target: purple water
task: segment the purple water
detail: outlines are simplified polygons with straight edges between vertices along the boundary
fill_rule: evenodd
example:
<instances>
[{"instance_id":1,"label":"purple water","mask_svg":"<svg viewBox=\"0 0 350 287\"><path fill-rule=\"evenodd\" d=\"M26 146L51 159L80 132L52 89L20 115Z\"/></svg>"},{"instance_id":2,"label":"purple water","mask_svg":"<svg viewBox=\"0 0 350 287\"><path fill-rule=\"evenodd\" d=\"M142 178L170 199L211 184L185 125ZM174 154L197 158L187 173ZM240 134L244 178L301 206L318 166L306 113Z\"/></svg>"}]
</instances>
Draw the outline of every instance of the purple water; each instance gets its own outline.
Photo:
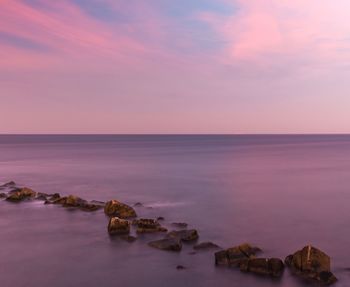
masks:
<instances>
[{"instance_id":1,"label":"purple water","mask_svg":"<svg viewBox=\"0 0 350 287\"><path fill-rule=\"evenodd\" d=\"M183 221L199 231L201 241L212 241L223 247L229 247L245 242L253 243L264 250L263 256L282 258L310 243L326 252L332 259L332 268L339 281L335 286L350 286L350 250L350 135L276 136L256 136L0 136L0 183L12 180L32 188L39 192L73 194L88 199L106 200L114 198L129 204L141 202L146 206L136 208L139 215L149 217L164 216L166 226L175 221ZM244 286L274 286L289 287L309 285L286 272L280 281L243 273L238 270L214 267L214 251L200 252L191 256L192 245L185 245L181 253L170 253L148 247L146 243L160 236L154 235L143 235L133 244L109 237L106 230L107 220L102 211L91 213L67 210L61 207L34 202L16 204L0 201L0 263L1 287L79 286ZM176 270L176 265L185 265L187 270Z\"/></svg>"}]
</instances>

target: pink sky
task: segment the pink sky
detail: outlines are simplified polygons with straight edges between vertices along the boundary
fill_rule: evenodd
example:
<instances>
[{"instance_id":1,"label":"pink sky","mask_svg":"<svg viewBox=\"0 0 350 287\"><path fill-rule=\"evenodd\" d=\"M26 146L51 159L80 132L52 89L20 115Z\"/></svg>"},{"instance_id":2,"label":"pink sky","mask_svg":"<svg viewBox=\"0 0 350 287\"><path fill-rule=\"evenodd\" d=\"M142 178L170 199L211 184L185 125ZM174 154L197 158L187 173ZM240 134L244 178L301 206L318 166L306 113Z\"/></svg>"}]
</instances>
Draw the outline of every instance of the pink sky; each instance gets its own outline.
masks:
<instances>
[{"instance_id":1,"label":"pink sky","mask_svg":"<svg viewBox=\"0 0 350 287\"><path fill-rule=\"evenodd\" d=\"M189 1L153 0L64 0L60 1L38 0L0 0L0 133L329 133L350 133L350 127L350 66L350 48L349 1L255 0L195 0Z\"/></svg>"}]
</instances>

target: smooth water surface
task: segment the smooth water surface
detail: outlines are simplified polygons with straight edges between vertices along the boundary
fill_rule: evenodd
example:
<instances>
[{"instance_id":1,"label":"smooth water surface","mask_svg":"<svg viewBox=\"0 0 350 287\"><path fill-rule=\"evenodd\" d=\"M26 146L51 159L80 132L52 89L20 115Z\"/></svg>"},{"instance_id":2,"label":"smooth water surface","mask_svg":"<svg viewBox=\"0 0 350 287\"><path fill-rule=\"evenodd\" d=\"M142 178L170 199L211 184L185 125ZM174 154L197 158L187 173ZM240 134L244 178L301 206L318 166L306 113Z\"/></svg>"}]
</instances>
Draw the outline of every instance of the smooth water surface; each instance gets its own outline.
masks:
<instances>
[{"instance_id":1,"label":"smooth water surface","mask_svg":"<svg viewBox=\"0 0 350 287\"><path fill-rule=\"evenodd\" d=\"M0 183L12 180L41 192L67 194L74 194L87 199L107 200L113 198L131 204L141 202L145 205L136 209L139 215L149 217L165 216L165 225L169 227L171 222L188 222L191 228L198 229L201 241L212 241L225 248L249 241L265 250L262 256L282 258L310 243L331 255L333 271L340 281L334 286L350 286L350 135L309 135L163 136L149 136L0 136ZM280 281L242 273L236 270L214 267L214 251L200 252L191 256L192 245L185 245L181 253L165 252L148 247L146 243L160 236L154 235L143 235L133 244L109 237L106 230L107 220L102 211L92 213L73 211L39 202L28 202L17 204L0 201L0 263L1 287L120 286L266 286L310 286L286 272ZM176 270L176 265L185 265L187 270Z\"/></svg>"}]
</instances>

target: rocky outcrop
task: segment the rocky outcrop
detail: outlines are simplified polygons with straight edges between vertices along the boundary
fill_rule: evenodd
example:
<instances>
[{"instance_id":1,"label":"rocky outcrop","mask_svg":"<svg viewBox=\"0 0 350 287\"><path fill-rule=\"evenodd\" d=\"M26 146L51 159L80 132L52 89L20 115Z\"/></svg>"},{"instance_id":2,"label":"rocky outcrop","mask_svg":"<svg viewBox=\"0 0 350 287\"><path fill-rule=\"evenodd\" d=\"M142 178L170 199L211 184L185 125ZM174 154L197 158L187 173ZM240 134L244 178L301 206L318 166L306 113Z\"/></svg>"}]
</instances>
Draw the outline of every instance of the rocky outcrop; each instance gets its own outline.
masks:
<instances>
[{"instance_id":1,"label":"rocky outcrop","mask_svg":"<svg viewBox=\"0 0 350 287\"><path fill-rule=\"evenodd\" d=\"M228 266L239 267L240 263L248 259L255 258L256 253L260 251L261 251L258 247L254 247L247 243L245 243L238 246L233 247L225 250L219 251L215 253L215 264L218 265Z\"/></svg>"},{"instance_id":2,"label":"rocky outcrop","mask_svg":"<svg viewBox=\"0 0 350 287\"><path fill-rule=\"evenodd\" d=\"M188 242L197 240L199 237L197 230L193 229L189 230L170 231L167 235L168 238L173 238L178 239L185 242Z\"/></svg>"},{"instance_id":3,"label":"rocky outcrop","mask_svg":"<svg viewBox=\"0 0 350 287\"><path fill-rule=\"evenodd\" d=\"M19 202L24 200L33 199L36 197L37 193L31 189L26 187L22 188L10 193L6 200L12 202Z\"/></svg>"},{"instance_id":4,"label":"rocky outcrop","mask_svg":"<svg viewBox=\"0 0 350 287\"><path fill-rule=\"evenodd\" d=\"M50 196L50 199L45 201L45 204L58 204L68 208L76 208L85 211L95 211L100 209L104 207L104 205L94 201L95 202L90 202L79 197L72 195L70 195L66 197L62 197L61 198L59 194L54 194Z\"/></svg>"},{"instance_id":5,"label":"rocky outcrop","mask_svg":"<svg viewBox=\"0 0 350 287\"><path fill-rule=\"evenodd\" d=\"M114 235L129 234L130 230L130 225L129 221L115 217L111 217L109 221L107 230L110 235Z\"/></svg>"},{"instance_id":6,"label":"rocky outcrop","mask_svg":"<svg viewBox=\"0 0 350 287\"><path fill-rule=\"evenodd\" d=\"M249 258L251 259L246 259L241 261L239 265L240 270L246 272L251 272L260 275L266 275L276 277L281 277L283 273L284 269L284 264L282 260L277 258Z\"/></svg>"},{"instance_id":7,"label":"rocky outcrop","mask_svg":"<svg viewBox=\"0 0 350 287\"><path fill-rule=\"evenodd\" d=\"M211 242L202 242L200 243L195 245L192 247L196 250L202 250L215 249L219 248L219 246Z\"/></svg>"},{"instance_id":8,"label":"rocky outcrop","mask_svg":"<svg viewBox=\"0 0 350 287\"><path fill-rule=\"evenodd\" d=\"M310 245L309 245L291 255L287 256L285 260L285 264L290 268L292 272L302 277L317 281L323 284L329 285L334 283L338 280L331 271L330 257L326 254L320 250Z\"/></svg>"},{"instance_id":9,"label":"rocky outcrop","mask_svg":"<svg viewBox=\"0 0 350 287\"><path fill-rule=\"evenodd\" d=\"M136 226L137 226L137 228L136 232L139 233L146 233L163 232L167 232L167 229L161 226L159 222L157 220L151 219L147 219L141 218L143 219L138 219L133 221L132 224Z\"/></svg>"},{"instance_id":10,"label":"rocky outcrop","mask_svg":"<svg viewBox=\"0 0 350 287\"><path fill-rule=\"evenodd\" d=\"M149 245L150 246L158 249L170 251L177 251L177 252L181 251L182 247L181 241L179 239L173 238L167 238L163 239L150 242Z\"/></svg>"},{"instance_id":11,"label":"rocky outcrop","mask_svg":"<svg viewBox=\"0 0 350 287\"><path fill-rule=\"evenodd\" d=\"M112 216L116 216L120 218L130 218L137 217L137 215L134 209L131 207L127 205L116 200L111 200L106 203L104 209L105 214L111 217Z\"/></svg>"},{"instance_id":12,"label":"rocky outcrop","mask_svg":"<svg viewBox=\"0 0 350 287\"><path fill-rule=\"evenodd\" d=\"M16 183L13 181L9 181L11 182L8 182L4 184L0 185L0 189L9 188L11 188L16 187Z\"/></svg>"}]
</instances>

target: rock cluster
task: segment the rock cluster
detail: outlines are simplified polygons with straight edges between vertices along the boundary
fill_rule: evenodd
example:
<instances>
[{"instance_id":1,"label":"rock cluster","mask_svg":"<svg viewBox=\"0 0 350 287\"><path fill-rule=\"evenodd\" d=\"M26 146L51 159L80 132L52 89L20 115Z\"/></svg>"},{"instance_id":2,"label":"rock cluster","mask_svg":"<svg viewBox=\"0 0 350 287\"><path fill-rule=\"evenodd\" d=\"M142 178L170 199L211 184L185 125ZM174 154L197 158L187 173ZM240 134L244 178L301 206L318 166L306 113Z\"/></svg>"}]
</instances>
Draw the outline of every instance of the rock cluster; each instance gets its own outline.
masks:
<instances>
[{"instance_id":1,"label":"rock cluster","mask_svg":"<svg viewBox=\"0 0 350 287\"><path fill-rule=\"evenodd\" d=\"M148 219L140 218L142 219L137 219L133 220L132 225L137 226L137 228L136 232L139 233L146 233L163 232L167 232L167 229L161 226L159 222L156 220L152 219Z\"/></svg>"},{"instance_id":2,"label":"rock cluster","mask_svg":"<svg viewBox=\"0 0 350 287\"><path fill-rule=\"evenodd\" d=\"M109 220L108 226L107 229L109 234L112 235L129 234L130 230L130 224L128 220L121 219L117 217L111 217Z\"/></svg>"},{"instance_id":3,"label":"rock cluster","mask_svg":"<svg viewBox=\"0 0 350 287\"><path fill-rule=\"evenodd\" d=\"M285 262L286 266L290 268L292 272L304 278L310 279L321 283L327 285L337 282L337 278L333 274L331 271L330 261L330 257L326 254L320 250L310 245L308 245L293 254L286 257Z\"/></svg>"}]
</instances>

